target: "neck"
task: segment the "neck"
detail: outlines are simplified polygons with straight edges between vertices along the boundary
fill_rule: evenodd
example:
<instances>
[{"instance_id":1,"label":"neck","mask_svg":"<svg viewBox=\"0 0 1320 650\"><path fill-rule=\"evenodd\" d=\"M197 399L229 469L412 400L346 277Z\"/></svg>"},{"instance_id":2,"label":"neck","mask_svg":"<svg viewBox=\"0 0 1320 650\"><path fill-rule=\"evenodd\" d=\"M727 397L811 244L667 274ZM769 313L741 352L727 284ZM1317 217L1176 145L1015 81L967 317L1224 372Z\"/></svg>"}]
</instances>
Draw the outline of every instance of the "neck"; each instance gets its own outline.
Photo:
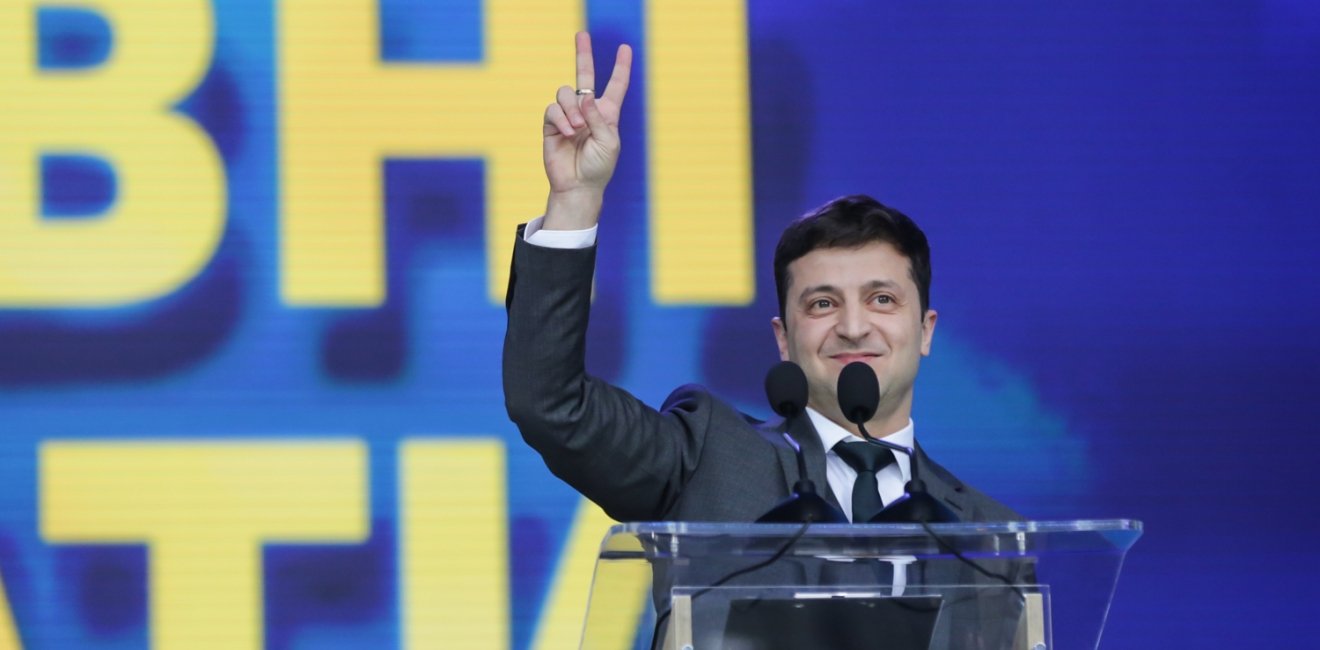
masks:
<instances>
[{"instance_id":1,"label":"neck","mask_svg":"<svg viewBox=\"0 0 1320 650\"><path fill-rule=\"evenodd\" d=\"M881 398L873 415L864 425L868 434L877 438L884 438L906 427L911 418L913 391L910 386L905 389L886 391L882 389ZM811 386L808 396L808 406L824 417L857 437L862 437L858 427L847 419L840 408L837 393L824 386Z\"/></svg>"},{"instance_id":2,"label":"neck","mask_svg":"<svg viewBox=\"0 0 1320 650\"><path fill-rule=\"evenodd\" d=\"M907 426L910 418L906 413L901 415L889 418L881 418L877 417L865 423L866 431L874 438L886 438L898 432ZM849 432L858 437L862 437L859 428L849 422L846 427Z\"/></svg>"},{"instance_id":3,"label":"neck","mask_svg":"<svg viewBox=\"0 0 1320 650\"><path fill-rule=\"evenodd\" d=\"M905 404L886 412L878 411L871 419L864 424L867 432L874 438L885 438L905 428L910 420L910 408ZM816 404L810 404L813 409L856 437L862 437L858 426L847 420L837 407L828 410L819 408Z\"/></svg>"}]
</instances>

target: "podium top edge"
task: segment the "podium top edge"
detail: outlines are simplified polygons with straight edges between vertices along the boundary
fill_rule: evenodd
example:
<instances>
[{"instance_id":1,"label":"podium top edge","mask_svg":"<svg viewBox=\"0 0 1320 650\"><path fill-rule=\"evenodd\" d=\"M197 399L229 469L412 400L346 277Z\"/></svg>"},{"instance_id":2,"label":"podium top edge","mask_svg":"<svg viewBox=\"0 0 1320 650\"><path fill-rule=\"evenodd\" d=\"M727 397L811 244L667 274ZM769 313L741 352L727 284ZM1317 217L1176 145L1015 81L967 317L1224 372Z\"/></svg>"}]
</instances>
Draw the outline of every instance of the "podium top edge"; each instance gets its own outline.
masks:
<instances>
[{"instance_id":1,"label":"podium top edge","mask_svg":"<svg viewBox=\"0 0 1320 650\"><path fill-rule=\"evenodd\" d=\"M1140 534L1143 529L1142 521L1130 519L1020 521L928 524L931 529L943 536L1000 534L1043 534L1077 532L1127 532ZM658 534L691 536L698 537L735 534L744 537L781 537L796 533L803 525L796 523L760 524L756 523L667 522L632 522L618 524L610 528L607 537L615 535ZM810 536L816 534L847 537L907 536L925 533L921 524L824 524L812 523L807 531Z\"/></svg>"}]
</instances>

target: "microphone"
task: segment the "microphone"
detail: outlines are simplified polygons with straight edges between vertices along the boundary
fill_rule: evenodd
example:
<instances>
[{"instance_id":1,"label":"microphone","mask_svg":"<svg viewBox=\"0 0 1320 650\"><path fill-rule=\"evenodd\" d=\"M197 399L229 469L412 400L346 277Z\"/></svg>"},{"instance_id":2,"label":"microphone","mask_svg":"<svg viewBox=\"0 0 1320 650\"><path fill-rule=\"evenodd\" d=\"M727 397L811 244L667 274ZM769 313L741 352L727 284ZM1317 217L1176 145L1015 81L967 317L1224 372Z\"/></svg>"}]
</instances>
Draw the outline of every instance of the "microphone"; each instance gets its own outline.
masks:
<instances>
[{"instance_id":1,"label":"microphone","mask_svg":"<svg viewBox=\"0 0 1320 650\"><path fill-rule=\"evenodd\" d=\"M770 369L765 378L764 386L767 398L774 412L786 418L794 417L807 406L809 386L805 375L798 365L790 361L781 361Z\"/></svg>"},{"instance_id":2,"label":"microphone","mask_svg":"<svg viewBox=\"0 0 1320 650\"><path fill-rule=\"evenodd\" d=\"M873 416L879 405L880 391L877 377L869 365L859 360L846 365L840 373L837 386L837 393L839 404L845 418L861 427ZM870 435L863 432L864 438L871 439Z\"/></svg>"},{"instance_id":3,"label":"microphone","mask_svg":"<svg viewBox=\"0 0 1320 650\"><path fill-rule=\"evenodd\" d=\"M757 519L757 523L783 523L802 522L847 523L846 516L817 493L814 483L808 478L806 460L798 442L786 430L780 434L794 451L798 467L799 479L794 485L789 497ZM787 424L802 413L808 403L808 384L804 373L798 365L789 361L783 361L771 368L765 379L765 389L768 400L774 412L785 418Z\"/></svg>"},{"instance_id":4,"label":"microphone","mask_svg":"<svg viewBox=\"0 0 1320 650\"><path fill-rule=\"evenodd\" d=\"M868 442L909 456L911 478L905 486L905 495L884 508L867 523L946 523L958 521L956 515L944 504L931 497L918 473L918 465L913 449L887 441L874 438L865 429L865 423L874 416L880 402L880 392L878 380L873 369L865 362L857 361L846 365L840 373L837 389L839 405L844 417L857 426L864 439Z\"/></svg>"}]
</instances>

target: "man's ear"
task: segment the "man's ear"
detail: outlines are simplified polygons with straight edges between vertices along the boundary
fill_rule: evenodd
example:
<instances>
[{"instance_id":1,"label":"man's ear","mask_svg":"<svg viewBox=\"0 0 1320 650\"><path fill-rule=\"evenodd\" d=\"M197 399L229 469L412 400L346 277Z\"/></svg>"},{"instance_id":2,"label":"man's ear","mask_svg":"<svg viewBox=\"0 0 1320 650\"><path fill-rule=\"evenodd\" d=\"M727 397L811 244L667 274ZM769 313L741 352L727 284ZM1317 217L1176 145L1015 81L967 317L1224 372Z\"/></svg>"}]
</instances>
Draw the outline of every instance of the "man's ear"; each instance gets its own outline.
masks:
<instances>
[{"instance_id":1,"label":"man's ear","mask_svg":"<svg viewBox=\"0 0 1320 650\"><path fill-rule=\"evenodd\" d=\"M780 317L774 317L771 321L773 331L780 355L781 361L786 361L790 360L788 352L788 343L786 331L786 327Z\"/></svg>"},{"instance_id":2,"label":"man's ear","mask_svg":"<svg viewBox=\"0 0 1320 650\"><path fill-rule=\"evenodd\" d=\"M927 309L922 320L922 337L921 352L922 356L929 356L937 319L938 315L934 309Z\"/></svg>"}]
</instances>

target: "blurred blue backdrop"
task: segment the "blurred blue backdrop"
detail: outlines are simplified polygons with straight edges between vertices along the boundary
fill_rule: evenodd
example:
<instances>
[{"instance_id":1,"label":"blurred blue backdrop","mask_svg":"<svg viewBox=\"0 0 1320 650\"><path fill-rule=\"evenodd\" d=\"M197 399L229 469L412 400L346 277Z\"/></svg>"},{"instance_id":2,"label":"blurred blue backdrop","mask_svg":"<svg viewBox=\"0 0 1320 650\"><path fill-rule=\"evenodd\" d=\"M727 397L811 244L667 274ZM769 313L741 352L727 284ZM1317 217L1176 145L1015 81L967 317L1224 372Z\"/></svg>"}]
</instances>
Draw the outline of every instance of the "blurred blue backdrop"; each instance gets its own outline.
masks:
<instances>
[{"instance_id":1,"label":"blurred blue backdrop","mask_svg":"<svg viewBox=\"0 0 1320 650\"><path fill-rule=\"evenodd\" d=\"M866 192L916 218L932 240L938 336L919 380L915 417L923 444L963 478L1035 519L1135 517L1147 527L1123 570L1103 645L1112 648L1294 647L1311 632L1320 572L1307 535L1317 533L1316 423L1320 379L1320 5L1306 0L1134 2L749 2L747 10L757 291L748 306L668 307L651 303L647 273L646 79L638 73L623 117L625 149L604 216L590 358L591 370L657 405L679 383L702 382L751 413L764 415L760 377L776 357L768 321L776 312L770 256L781 227L797 215L837 195ZM147 644L148 564L142 546L54 545L39 537L37 451L42 440L354 436L365 441L370 455L372 527L367 543L320 549L287 545L265 550L266 646L309 647L330 633L344 648L399 644L395 572L396 448L407 436L494 436L506 441L509 467L513 648L528 647L578 497L546 471L505 418L499 379L503 310L487 298L482 160L393 160L384 164L389 296L380 307L308 309L282 305L279 292L275 7L268 2L215 2L216 52L205 80L176 110L201 124L223 158L229 201L223 241L203 272L171 295L129 308L0 310L0 572L24 647L143 647ZM403 61L481 60L480 3L382 0L382 57ZM93 219L122 189L106 161L55 151L41 160L43 219ZM114 48L115 28L91 11L51 8L38 13L42 73L99 65ZM586 15L600 53L628 41L646 58L641 2L591 2ZM539 105L529 105L527 147L536 148ZM31 219L0 203L0 219ZM564 79L545 79L549 100Z\"/></svg>"}]
</instances>

